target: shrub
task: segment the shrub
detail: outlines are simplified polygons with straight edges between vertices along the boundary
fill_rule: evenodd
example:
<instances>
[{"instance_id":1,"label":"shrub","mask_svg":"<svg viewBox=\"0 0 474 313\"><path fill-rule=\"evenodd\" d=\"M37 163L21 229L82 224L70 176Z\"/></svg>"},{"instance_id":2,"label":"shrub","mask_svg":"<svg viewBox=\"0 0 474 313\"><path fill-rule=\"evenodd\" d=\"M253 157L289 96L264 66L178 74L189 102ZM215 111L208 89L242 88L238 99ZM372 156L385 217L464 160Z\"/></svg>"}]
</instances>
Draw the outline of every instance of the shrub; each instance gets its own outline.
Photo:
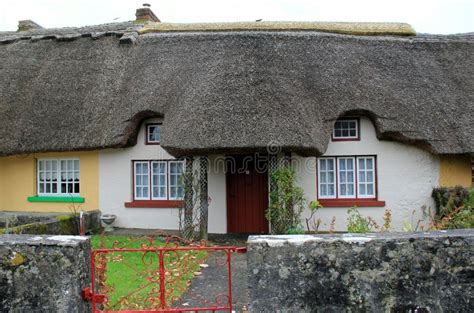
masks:
<instances>
[{"instance_id":1,"label":"shrub","mask_svg":"<svg viewBox=\"0 0 474 313\"><path fill-rule=\"evenodd\" d=\"M294 168L290 166L281 166L270 173L270 181L271 189L270 193L269 206L266 212L266 219L270 222L272 234L287 234L290 229L295 229L300 228L300 218L306 202L303 189L296 184L296 176Z\"/></svg>"},{"instance_id":2,"label":"shrub","mask_svg":"<svg viewBox=\"0 0 474 313\"><path fill-rule=\"evenodd\" d=\"M364 233L371 232L373 228L378 226L374 223L374 221L369 217L363 217L357 209L356 207L351 207L348 211L347 225L347 229L349 233Z\"/></svg>"},{"instance_id":3,"label":"shrub","mask_svg":"<svg viewBox=\"0 0 474 313\"><path fill-rule=\"evenodd\" d=\"M319 227L321 223L321 219L314 220L314 216L323 206L317 201L311 201L308 206L310 212L310 216L307 218L305 218L307 230L309 232L313 231L314 232L318 232Z\"/></svg>"},{"instance_id":4,"label":"shrub","mask_svg":"<svg viewBox=\"0 0 474 313\"><path fill-rule=\"evenodd\" d=\"M434 189L432 195L435 200L436 206L436 211L434 216L430 216L431 220L430 227L432 229L447 229L470 228L474 228L474 189L464 188L460 186L450 188L442 187Z\"/></svg>"}]
</instances>

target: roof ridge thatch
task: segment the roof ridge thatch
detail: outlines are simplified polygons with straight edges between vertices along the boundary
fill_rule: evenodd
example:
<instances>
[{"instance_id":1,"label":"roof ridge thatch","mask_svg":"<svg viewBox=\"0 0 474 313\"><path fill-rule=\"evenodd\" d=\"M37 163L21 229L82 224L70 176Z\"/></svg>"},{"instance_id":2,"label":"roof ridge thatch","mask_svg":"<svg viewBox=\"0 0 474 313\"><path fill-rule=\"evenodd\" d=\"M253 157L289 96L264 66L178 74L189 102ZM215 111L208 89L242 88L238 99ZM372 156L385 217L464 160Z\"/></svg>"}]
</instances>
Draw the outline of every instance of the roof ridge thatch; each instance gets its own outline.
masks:
<instances>
[{"instance_id":1,"label":"roof ridge thatch","mask_svg":"<svg viewBox=\"0 0 474 313\"><path fill-rule=\"evenodd\" d=\"M233 22L211 23L146 23L139 33L162 32L206 32L229 31L313 31L355 35L380 35L414 36L416 33L412 26L406 23L374 22L321 22L299 21L262 21L258 22Z\"/></svg>"}]
</instances>

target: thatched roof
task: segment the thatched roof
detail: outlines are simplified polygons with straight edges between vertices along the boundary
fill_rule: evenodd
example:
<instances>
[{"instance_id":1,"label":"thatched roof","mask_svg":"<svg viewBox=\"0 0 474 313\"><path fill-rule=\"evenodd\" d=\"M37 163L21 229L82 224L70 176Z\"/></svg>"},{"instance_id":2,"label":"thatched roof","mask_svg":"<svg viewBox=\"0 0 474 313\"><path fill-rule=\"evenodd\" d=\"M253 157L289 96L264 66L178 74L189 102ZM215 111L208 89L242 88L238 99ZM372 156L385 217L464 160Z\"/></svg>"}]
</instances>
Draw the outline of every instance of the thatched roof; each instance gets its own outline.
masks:
<instances>
[{"instance_id":1,"label":"thatched roof","mask_svg":"<svg viewBox=\"0 0 474 313\"><path fill-rule=\"evenodd\" d=\"M138 126L144 118L164 115L162 146L174 155L262 151L270 144L306 155L318 155L325 151L335 119L345 114L361 114L369 116L375 123L379 138L414 144L438 154L474 153L474 34L443 36L420 35L404 37L378 33L373 36L344 35L311 30L255 30L225 31L217 29L205 32L189 29L178 32L143 32L142 25L123 23L93 27L9 32L0 33L0 156L50 151L87 150L135 145Z\"/></svg>"}]
</instances>

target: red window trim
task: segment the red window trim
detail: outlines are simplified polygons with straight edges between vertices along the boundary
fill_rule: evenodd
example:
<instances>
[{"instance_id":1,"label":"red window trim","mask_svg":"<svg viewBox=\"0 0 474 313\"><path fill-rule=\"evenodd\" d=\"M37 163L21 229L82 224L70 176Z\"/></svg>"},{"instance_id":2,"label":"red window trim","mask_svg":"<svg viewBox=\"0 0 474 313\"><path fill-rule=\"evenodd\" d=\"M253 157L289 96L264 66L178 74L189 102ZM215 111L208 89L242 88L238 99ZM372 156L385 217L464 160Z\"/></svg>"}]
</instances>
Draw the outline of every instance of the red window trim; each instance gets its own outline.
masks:
<instances>
[{"instance_id":1,"label":"red window trim","mask_svg":"<svg viewBox=\"0 0 474 313\"><path fill-rule=\"evenodd\" d=\"M385 206L385 201L378 200L378 168L377 155L330 155L326 156L322 156L316 159L316 194L318 202L323 206L328 207L345 207L349 206L368 207L381 207ZM348 158L352 156L355 160L355 177L354 181L355 185L355 198L338 198L338 158ZM374 176L375 198L358 198L358 173L357 158L359 157L374 157ZM319 158L335 158L335 192L336 198L319 198L319 184L318 180L319 176Z\"/></svg>"},{"instance_id":2,"label":"red window trim","mask_svg":"<svg viewBox=\"0 0 474 313\"><path fill-rule=\"evenodd\" d=\"M125 202L124 206L127 208L178 208L182 207L183 203L183 200L135 200L131 202Z\"/></svg>"},{"instance_id":3,"label":"red window trim","mask_svg":"<svg viewBox=\"0 0 474 313\"><path fill-rule=\"evenodd\" d=\"M358 117L343 117L345 118L340 118L335 121L338 122L336 121L347 120L356 120L357 126L357 137L355 138L335 138L334 135L334 126L331 135L331 140L335 142L340 141L360 141L361 139L360 120L360 118Z\"/></svg>"},{"instance_id":4,"label":"red window trim","mask_svg":"<svg viewBox=\"0 0 474 313\"><path fill-rule=\"evenodd\" d=\"M145 126L145 145L159 145L161 144L161 140L160 142L150 142L149 139L149 134L148 130L149 126L153 126L162 125L162 123L147 123Z\"/></svg>"},{"instance_id":5,"label":"red window trim","mask_svg":"<svg viewBox=\"0 0 474 313\"><path fill-rule=\"evenodd\" d=\"M355 206L360 207L383 207L386 205L385 201L381 201L374 199L318 199L318 202L324 207L351 207Z\"/></svg>"}]
</instances>

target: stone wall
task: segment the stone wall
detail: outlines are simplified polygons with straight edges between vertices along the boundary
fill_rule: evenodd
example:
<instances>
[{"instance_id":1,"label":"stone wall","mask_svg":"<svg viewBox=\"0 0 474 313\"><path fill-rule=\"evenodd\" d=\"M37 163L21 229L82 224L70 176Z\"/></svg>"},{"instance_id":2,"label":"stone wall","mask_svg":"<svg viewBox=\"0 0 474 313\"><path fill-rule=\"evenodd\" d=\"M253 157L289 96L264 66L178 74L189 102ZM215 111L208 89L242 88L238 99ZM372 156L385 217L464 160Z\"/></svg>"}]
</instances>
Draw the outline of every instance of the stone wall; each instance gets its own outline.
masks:
<instances>
[{"instance_id":1,"label":"stone wall","mask_svg":"<svg viewBox=\"0 0 474 313\"><path fill-rule=\"evenodd\" d=\"M70 236L0 235L0 312L86 312L90 310L87 304L82 300L81 293L82 289L90 284L89 260L90 256L90 243L88 237Z\"/></svg>"},{"instance_id":2,"label":"stone wall","mask_svg":"<svg viewBox=\"0 0 474 313\"><path fill-rule=\"evenodd\" d=\"M273 236L250 236L248 248L248 265L250 305L251 312L431 312L474 312L474 229L469 230L445 231L425 233L398 233L358 235L352 234L337 235Z\"/></svg>"},{"instance_id":3,"label":"stone wall","mask_svg":"<svg viewBox=\"0 0 474 313\"><path fill-rule=\"evenodd\" d=\"M18 212L0 212L0 234L40 234L63 235L78 235L80 222L79 217L71 214L57 213ZM85 229L87 233L95 232L100 229L100 210L84 212Z\"/></svg>"}]
</instances>

